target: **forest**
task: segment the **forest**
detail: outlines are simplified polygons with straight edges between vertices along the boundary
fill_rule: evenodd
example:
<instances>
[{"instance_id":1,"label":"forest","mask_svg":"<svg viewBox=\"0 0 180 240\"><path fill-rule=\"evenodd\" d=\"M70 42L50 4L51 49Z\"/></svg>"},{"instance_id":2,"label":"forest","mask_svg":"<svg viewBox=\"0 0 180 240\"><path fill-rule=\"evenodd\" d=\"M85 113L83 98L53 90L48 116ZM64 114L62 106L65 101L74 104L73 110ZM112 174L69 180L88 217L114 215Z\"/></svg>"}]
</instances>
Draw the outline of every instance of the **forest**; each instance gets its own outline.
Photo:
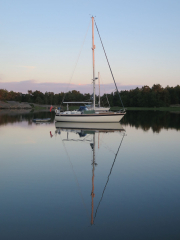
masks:
<instances>
[{"instance_id":1,"label":"forest","mask_svg":"<svg viewBox=\"0 0 180 240\"><path fill-rule=\"evenodd\" d=\"M125 107L168 107L172 105L180 104L180 86L178 85L174 87L170 87L168 86L164 88L159 84L155 84L151 87L145 85L142 88L138 88L131 90L120 91L120 95L123 103ZM47 92L43 93L37 90L33 92L32 90L27 90L29 91L25 94L19 92L9 91L4 89L0 89L0 101L10 101L27 102L32 103L43 104L60 105L64 99L65 102L78 101L92 101L92 95L88 93L83 94L76 90L70 91L66 93L61 92L55 95L53 92ZM101 106L112 106L110 107L118 106L122 106L122 105L117 92L113 92L109 94L101 96L100 102L101 100ZM98 96L96 96L96 103L98 103Z\"/></svg>"}]
</instances>

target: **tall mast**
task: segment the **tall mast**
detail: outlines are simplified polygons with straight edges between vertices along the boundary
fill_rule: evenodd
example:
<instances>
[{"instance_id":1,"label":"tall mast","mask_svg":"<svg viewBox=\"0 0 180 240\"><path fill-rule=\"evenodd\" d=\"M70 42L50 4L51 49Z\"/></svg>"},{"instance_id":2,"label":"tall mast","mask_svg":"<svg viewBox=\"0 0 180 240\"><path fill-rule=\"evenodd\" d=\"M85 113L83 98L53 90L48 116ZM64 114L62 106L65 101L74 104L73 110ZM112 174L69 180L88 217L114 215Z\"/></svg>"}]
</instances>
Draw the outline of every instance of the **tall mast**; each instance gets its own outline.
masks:
<instances>
[{"instance_id":1,"label":"tall mast","mask_svg":"<svg viewBox=\"0 0 180 240\"><path fill-rule=\"evenodd\" d=\"M93 110L95 110L95 58L94 51L95 47L94 42L94 17L92 17L92 51L93 65Z\"/></svg>"},{"instance_id":2,"label":"tall mast","mask_svg":"<svg viewBox=\"0 0 180 240\"><path fill-rule=\"evenodd\" d=\"M99 108L100 106L100 73L98 71L98 76L99 88Z\"/></svg>"}]
</instances>

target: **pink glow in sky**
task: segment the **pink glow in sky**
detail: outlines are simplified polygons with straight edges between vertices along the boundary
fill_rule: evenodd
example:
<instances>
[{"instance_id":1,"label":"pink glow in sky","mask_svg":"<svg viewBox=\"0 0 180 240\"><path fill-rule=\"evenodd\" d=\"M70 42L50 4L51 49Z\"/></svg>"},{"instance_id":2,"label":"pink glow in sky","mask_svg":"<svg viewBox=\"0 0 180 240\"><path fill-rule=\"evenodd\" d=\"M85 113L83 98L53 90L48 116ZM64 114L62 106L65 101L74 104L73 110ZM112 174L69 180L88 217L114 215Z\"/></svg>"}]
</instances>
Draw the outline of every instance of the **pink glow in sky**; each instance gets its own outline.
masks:
<instances>
[{"instance_id":1,"label":"pink glow in sky","mask_svg":"<svg viewBox=\"0 0 180 240\"><path fill-rule=\"evenodd\" d=\"M9 91L13 91L18 92L27 93L28 89L33 91L38 90L44 93L47 91L48 92L52 92L56 93L65 92L69 91L76 90L82 93L92 93L92 85L90 84L76 84L58 83L46 82L42 83L37 82L34 80L26 80L28 81L14 82L0 82L0 89L5 89ZM105 84L101 85L101 94L108 93L115 91L115 88L114 83L108 83L110 84ZM124 90L128 90L133 89L137 87L141 87L143 85L125 85L117 84L119 91ZM96 85L97 94L98 92L98 85Z\"/></svg>"},{"instance_id":2,"label":"pink glow in sky","mask_svg":"<svg viewBox=\"0 0 180 240\"><path fill-rule=\"evenodd\" d=\"M91 83L92 75L92 34L90 13L96 15L96 22L109 60L116 82L119 83L119 89L129 89L139 86L146 85L151 86L158 83L165 87L178 85L180 81L180 30L180 1L176 0L158 0L144 1L140 0L118 1L117 0L104 2L103 0L82 1L78 0L61 1L55 0L51 1L35 0L28 1L20 0L7 0L1 1L0 10L0 88L4 88L16 91L26 92L29 88L33 90L50 91L58 92L61 91L66 91L66 83L68 83L74 70L73 78L71 82L70 89L75 88L82 92L90 92L92 88L88 85L79 85L78 89L77 84ZM114 88L111 75L104 54L96 29L95 28L94 39L96 48L95 51L95 69L97 78L99 71L108 91L113 91Z\"/></svg>"}]
</instances>

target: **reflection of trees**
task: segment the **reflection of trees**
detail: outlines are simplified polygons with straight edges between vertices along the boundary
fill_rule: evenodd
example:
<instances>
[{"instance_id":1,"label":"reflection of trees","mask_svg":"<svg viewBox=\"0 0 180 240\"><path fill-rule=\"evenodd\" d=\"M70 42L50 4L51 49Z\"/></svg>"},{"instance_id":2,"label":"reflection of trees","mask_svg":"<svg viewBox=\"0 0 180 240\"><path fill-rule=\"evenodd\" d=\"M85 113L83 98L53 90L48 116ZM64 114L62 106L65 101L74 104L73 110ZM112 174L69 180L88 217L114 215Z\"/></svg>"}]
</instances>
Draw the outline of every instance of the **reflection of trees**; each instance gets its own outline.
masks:
<instances>
[{"instance_id":1,"label":"reflection of trees","mask_svg":"<svg viewBox=\"0 0 180 240\"><path fill-rule=\"evenodd\" d=\"M154 130L152 131L159 133L162 128L167 129L173 129L180 130L180 114L176 113L167 112L155 111L127 111L127 113L121 121L121 124L125 125L129 125L134 127L138 129L139 128L144 129L142 130L147 131L150 129ZM18 111L14 112L8 111L6 113L2 113L0 110L0 125L5 125L9 123L12 123L26 121L29 123L27 124L32 124L32 120L35 118L51 118L51 122L53 122L55 117L55 113L53 112L44 112L46 111L40 112L18 113Z\"/></svg>"},{"instance_id":2,"label":"reflection of trees","mask_svg":"<svg viewBox=\"0 0 180 240\"><path fill-rule=\"evenodd\" d=\"M144 131L148 131L150 128L155 132L159 133L160 132L162 128L167 129L173 129L180 130L180 114L168 112L152 111L128 111L127 113L121 121L122 124L124 125L128 125L132 126L136 128L140 128L144 130Z\"/></svg>"},{"instance_id":3,"label":"reflection of trees","mask_svg":"<svg viewBox=\"0 0 180 240\"><path fill-rule=\"evenodd\" d=\"M13 124L13 123L25 121L28 122L29 125L32 124L32 120L35 118L51 118L51 122L53 122L55 117L55 113L53 112L37 112L21 113L15 112L7 111L7 112L2 114L0 111L0 125L5 125L9 123Z\"/></svg>"}]
</instances>

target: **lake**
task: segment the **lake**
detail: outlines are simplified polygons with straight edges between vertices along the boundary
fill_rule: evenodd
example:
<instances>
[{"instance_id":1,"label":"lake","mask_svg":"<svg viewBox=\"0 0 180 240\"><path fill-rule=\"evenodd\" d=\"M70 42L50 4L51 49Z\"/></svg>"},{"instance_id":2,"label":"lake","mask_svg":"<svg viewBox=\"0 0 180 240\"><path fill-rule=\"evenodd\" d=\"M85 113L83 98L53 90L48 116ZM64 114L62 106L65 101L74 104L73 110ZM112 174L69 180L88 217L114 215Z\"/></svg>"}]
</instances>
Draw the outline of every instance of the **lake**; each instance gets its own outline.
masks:
<instances>
[{"instance_id":1,"label":"lake","mask_svg":"<svg viewBox=\"0 0 180 240\"><path fill-rule=\"evenodd\" d=\"M180 239L179 221L180 217L180 114L171 112L149 111L128 111L125 117L121 120L121 124L102 124L98 125L54 123L54 112L33 112L7 111L0 111L0 184L1 188L0 207L0 240L17 239L30 240L83 239L120 239L125 240L138 239L161 239L166 240ZM51 118L50 122L40 124L33 122L33 118Z\"/></svg>"}]
</instances>

